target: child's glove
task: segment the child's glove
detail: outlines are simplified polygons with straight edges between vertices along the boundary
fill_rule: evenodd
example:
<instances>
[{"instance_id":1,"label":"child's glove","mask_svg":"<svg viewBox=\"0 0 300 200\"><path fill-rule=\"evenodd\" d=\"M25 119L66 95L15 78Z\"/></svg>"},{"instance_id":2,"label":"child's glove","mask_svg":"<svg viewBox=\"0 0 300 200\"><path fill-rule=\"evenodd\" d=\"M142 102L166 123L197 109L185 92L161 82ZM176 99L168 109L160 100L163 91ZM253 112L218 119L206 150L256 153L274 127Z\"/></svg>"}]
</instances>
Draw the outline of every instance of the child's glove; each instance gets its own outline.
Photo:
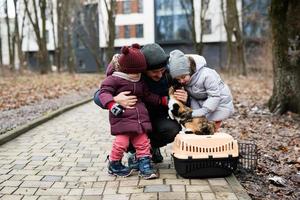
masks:
<instances>
[{"instance_id":1,"label":"child's glove","mask_svg":"<svg viewBox=\"0 0 300 200\"><path fill-rule=\"evenodd\" d=\"M161 98L161 105L166 106L168 106L169 97L168 96L164 96L162 97Z\"/></svg>"},{"instance_id":2,"label":"child's glove","mask_svg":"<svg viewBox=\"0 0 300 200\"><path fill-rule=\"evenodd\" d=\"M115 116L118 116L116 117L123 115L121 114L125 111L123 107L124 106L119 105L121 104L115 103L113 104L109 107L110 112Z\"/></svg>"}]
</instances>

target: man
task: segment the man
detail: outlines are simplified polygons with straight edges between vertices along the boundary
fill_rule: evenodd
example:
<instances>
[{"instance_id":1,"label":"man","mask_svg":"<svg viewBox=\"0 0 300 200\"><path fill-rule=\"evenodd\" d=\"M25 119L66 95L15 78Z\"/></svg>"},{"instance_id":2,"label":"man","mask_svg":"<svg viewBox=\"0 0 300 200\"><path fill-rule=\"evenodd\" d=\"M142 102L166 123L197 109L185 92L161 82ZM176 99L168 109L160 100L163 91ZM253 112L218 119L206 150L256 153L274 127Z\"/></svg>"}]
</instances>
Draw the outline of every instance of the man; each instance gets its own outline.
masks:
<instances>
[{"instance_id":1,"label":"man","mask_svg":"<svg viewBox=\"0 0 300 200\"><path fill-rule=\"evenodd\" d=\"M167 63L169 57L159 45L155 43L144 45L144 47L141 50L145 57L146 58L147 68L146 72L144 73L142 77L148 86L150 91L158 95L162 96L168 96L168 89L171 84L171 78L167 72ZM164 106L159 106L155 107L147 105L153 131L147 136L150 138L152 149L152 161L155 163L159 163L163 161L163 156L162 156L159 148L164 146L174 141L175 136L178 134L182 127L175 121L170 119L168 115L168 108ZM130 95L130 92L123 92L114 97L114 101L118 103L122 106L126 108L133 108L137 100L135 96ZM174 96L179 100L185 103L187 102L187 95L186 91L182 90L176 90ZM134 157L130 155L128 160L129 166L134 164ZM96 94L95 102L99 101ZM128 152L132 152L132 148L130 148Z\"/></svg>"}]
</instances>

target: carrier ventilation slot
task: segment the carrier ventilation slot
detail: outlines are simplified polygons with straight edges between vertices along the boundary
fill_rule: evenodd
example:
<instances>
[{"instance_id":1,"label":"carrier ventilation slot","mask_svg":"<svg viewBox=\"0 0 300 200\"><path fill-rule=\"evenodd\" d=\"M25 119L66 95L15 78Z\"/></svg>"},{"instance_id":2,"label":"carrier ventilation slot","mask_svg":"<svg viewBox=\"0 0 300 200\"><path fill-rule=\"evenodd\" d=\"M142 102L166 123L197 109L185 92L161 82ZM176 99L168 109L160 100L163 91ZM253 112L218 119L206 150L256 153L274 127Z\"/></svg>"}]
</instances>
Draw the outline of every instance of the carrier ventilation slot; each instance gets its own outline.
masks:
<instances>
[{"instance_id":1,"label":"carrier ventilation slot","mask_svg":"<svg viewBox=\"0 0 300 200\"><path fill-rule=\"evenodd\" d=\"M182 151L192 152L203 153L212 153L217 152L215 153L228 151L233 150L234 150L234 143L232 142L230 142L227 144L216 147L205 147L207 148L202 147L202 148L197 146L191 145L183 141L177 140L176 143Z\"/></svg>"}]
</instances>

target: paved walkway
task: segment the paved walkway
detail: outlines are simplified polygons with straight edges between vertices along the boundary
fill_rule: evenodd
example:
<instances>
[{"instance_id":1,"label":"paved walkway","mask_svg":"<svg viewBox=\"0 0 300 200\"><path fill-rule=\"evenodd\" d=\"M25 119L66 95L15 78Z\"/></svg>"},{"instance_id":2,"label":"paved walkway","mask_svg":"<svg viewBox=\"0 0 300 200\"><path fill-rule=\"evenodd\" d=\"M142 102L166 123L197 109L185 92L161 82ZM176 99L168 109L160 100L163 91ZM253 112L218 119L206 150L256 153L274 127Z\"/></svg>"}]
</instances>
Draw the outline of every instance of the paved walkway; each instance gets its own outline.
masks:
<instances>
[{"instance_id":1,"label":"paved walkway","mask_svg":"<svg viewBox=\"0 0 300 200\"><path fill-rule=\"evenodd\" d=\"M96 199L127 200L168 199L172 200L197 199L250 199L241 186L236 180L234 175L226 178L208 179L184 179L178 176L171 163L170 152L170 145L162 149L165 158L164 163L156 166L160 169L160 179L146 180L141 179L135 174L127 178L115 178L107 174L107 163L105 159L110 150L112 137L110 136L107 115L106 111L100 110L92 103L88 103L63 114L56 118L36 128L1 146L0 147L0 199L26 200L45 199Z\"/></svg>"}]
</instances>

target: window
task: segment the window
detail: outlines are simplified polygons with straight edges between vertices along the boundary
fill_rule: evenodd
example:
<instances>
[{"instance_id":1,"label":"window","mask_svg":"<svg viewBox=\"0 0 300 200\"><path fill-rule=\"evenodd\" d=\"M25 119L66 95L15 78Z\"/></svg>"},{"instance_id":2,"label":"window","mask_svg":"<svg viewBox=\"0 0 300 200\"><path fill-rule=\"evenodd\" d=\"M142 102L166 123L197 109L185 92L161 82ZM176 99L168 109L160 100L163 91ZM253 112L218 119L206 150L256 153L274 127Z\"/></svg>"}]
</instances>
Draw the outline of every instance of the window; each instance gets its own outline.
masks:
<instances>
[{"instance_id":1,"label":"window","mask_svg":"<svg viewBox=\"0 0 300 200\"><path fill-rule=\"evenodd\" d=\"M85 47L82 40L82 35L77 34L76 45L78 49L82 49L85 48Z\"/></svg>"},{"instance_id":2,"label":"window","mask_svg":"<svg viewBox=\"0 0 300 200\"><path fill-rule=\"evenodd\" d=\"M155 0L155 6L156 14L155 18L156 40L159 42L185 41L191 41L191 32L190 28L189 23L191 23L190 16L191 18L191 6L188 1L176 0Z\"/></svg>"},{"instance_id":3,"label":"window","mask_svg":"<svg viewBox=\"0 0 300 200\"><path fill-rule=\"evenodd\" d=\"M243 10L242 17L243 17L242 21L244 37L248 39L255 39L265 37L269 30L270 26L270 22L268 19L268 9L270 5L271 0L257 0L253 2L254 1L248 0L243 0Z\"/></svg>"},{"instance_id":4,"label":"window","mask_svg":"<svg viewBox=\"0 0 300 200\"><path fill-rule=\"evenodd\" d=\"M120 38L120 34L118 33L120 32L119 28L120 30L119 26L115 26L115 38Z\"/></svg>"},{"instance_id":5,"label":"window","mask_svg":"<svg viewBox=\"0 0 300 200\"><path fill-rule=\"evenodd\" d=\"M129 0L125 0L123 3L123 14L130 14L131 12L131 1Z\"/></svg>"},{"instance_id":6,"label":"window","mask_svg":"<svg viewBox=\"0 0 300 200\"><path fill-rule=\"evenodd\" d=\"M138 0L138 13L143 13L143 0Z\"/></svg>"},{"instance_id":7,"label":"window","mask_svg":"<svg viewBox=\"0 0 300 200\"><path fill-rule=\"evenodd\" d=\"M79 62L79 68L81 69L85 69L86 67L85 63L80 59Z\"/></svg>"},{"instance_id":8,"label":"window","mask_svg":"<svg viewBox=\"0 0 300 200\"><path fill-rule=\"evenodd\" d=\"M122 14L123 12L123 1L119 1L115 2L117 3L117 14Z\"/></svg>"},{"instance_id":9,"label":"window","mask_svg":"<svg viewBox=\"0 0 300 200\"><path fill-rule=\"evenodd\" d=\"M128 25L126 25L124 26L125 30L125 38L130 38L130 26Z\"/></svg>"},{"instance_id":10,"label":"window","mask_svg":"<svg viewBox=\"0 0 300 200\"><path fill-rule=\"evenodd\" d=\"M143 38L144 37L143 32L144 32L143 29L143 24L139 24L135 26L136 30L136 38Z\"/></svg>"},{"instance_id":11,"label":"window","mask_svg":"<svg viewBox=\"0 0 300 200\"><path fill-rule=\"evenodd\" d=\"M204 23L203 30L203 34L211 34L212 33L211 26L211 20L209 19L207 20L205 20Z\"/></svg>"}]
</instances>

